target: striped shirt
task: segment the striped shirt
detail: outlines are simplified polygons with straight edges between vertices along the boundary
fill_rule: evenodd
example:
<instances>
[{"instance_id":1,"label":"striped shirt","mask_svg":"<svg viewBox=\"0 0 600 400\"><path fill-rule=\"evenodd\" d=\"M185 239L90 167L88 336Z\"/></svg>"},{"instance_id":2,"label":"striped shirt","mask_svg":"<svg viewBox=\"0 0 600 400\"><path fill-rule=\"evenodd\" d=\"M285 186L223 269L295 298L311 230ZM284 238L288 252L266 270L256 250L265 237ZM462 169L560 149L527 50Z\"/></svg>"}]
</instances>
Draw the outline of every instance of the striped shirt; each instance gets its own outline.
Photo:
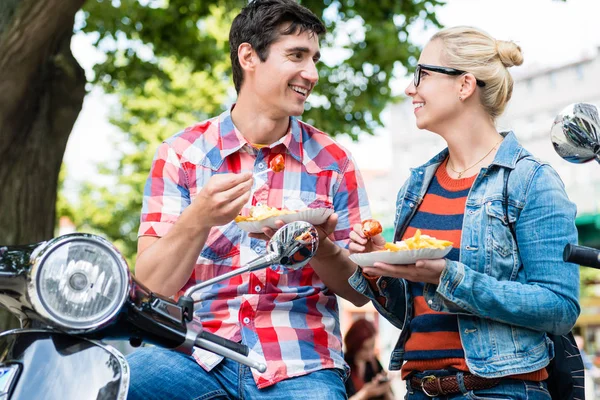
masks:
<instances>
[{"instance_id":1,"label":"striped shirt","mask_svg":"<svg viewBox=\"0 0 600 400\"><path fill-rule=\"evenodd\" d=\"M219 116L186 129L162 143L157 152L145 188L139 235L164 236L213 174L249 172L257 173L269 168L269 160L279 153L285 156L284 172L261 174L254 181L252 205L266 204L270 207L296 209L307 207L333 207L339 218L336 230L331 237L338 246L347 247L351 226L370 216L364 184L350 154L324 133L292 117L287 134L271 145L259 148L250 145L233 124L229 110ZM285 379L325 368L348 368L342 356L338 307L335 295L323 284L309 264L300 270L282 274L271 268L243 274L213 285L193 295L196 301L195 316L207 330L226 338L246 344L250 349L250 356L267 362L266 373L252 372L259 388L267 387ZM212 229L188 282L180 292L195 284L237 269L265 252L265 242L250 237L233 222ZM211 353L197 349L193 355L200 365L209 371L223 359Z\"/></svg>"},{"instance_id":2,"label":"striped shirt","mask_svg":"<svg viewBox=\"0 0 600 400\"><path fill-rule=\"evenodd\" d=\"M410 335L405 345L405 363L402 367L402 378L405 379L413 371L420 372L431 370L449 369L469 372L459 334L457 315L433 311L428 306L423 295L424 283L410 282L410 288L414 303L413 317L410 323ZM423 233L440 239L452 241L454 246L445 258L459 262L462 227L467 196L476 176L459 179L453 179L447 174L445 161L439 167L420 206L404 234L403 239L413 236L418 228ZM514 375L510 378L535 381L543 381L548 377L545 367L540 370L525 374Z\"/></svg>"},{"instance_id":3,"label":"striped shirt","mask_svg":"<svg viewBox=\"0 0 600 400\"><path fill-rule=\"evenodd\" d=\"M421 371L454 368L464 371L468 371L464 357L464 353L458 331L458 321L456 315L434 311L429 308L423 296L424 284L419 282L410 282L411 294L414 300L414 315L410 323L410 335L405 346L405 363L402 368L402 375L403 379L413 371ZM453 242L453 247L446 257L451 260L458 261L460 248L463 217L467 196L476 176L456 180L449 177L445 168L445 163L441 163L420 206L404 234L403 239L414 236L416 229L420 229L422 233L436 238Z\"/></svg>"}]
</instances>

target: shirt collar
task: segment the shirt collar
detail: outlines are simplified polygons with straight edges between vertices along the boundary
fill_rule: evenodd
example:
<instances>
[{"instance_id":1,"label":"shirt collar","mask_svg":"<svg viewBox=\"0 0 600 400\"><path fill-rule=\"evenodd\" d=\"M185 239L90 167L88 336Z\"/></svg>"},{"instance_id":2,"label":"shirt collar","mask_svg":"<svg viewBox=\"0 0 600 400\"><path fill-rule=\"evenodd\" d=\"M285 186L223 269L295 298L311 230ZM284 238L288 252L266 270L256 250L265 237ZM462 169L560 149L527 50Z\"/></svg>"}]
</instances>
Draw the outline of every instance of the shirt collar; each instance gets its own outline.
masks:
<instances>
[{"instance_id":1,"label":"shirt collar","mask_svg":"<svg viewBox=\"0 0 600 400\"><path fill-rule=\"evenodd\" d=\"M219 168L225 158L230 155L238 151L245 145L251 145L247 140L234 125L231 116L231 111L235 105L225 111L219 116L218 123L218 143L217 145L219 152L212 152L209 156L211 163L214 167ZM284 145L291 156L301 163L303 158L302 141L302 128L299 121L294 117L290 117L290 123L288 131L283 137L276 142L267 147L273 148L281 144Z\"/></svg>"}]
</instances>

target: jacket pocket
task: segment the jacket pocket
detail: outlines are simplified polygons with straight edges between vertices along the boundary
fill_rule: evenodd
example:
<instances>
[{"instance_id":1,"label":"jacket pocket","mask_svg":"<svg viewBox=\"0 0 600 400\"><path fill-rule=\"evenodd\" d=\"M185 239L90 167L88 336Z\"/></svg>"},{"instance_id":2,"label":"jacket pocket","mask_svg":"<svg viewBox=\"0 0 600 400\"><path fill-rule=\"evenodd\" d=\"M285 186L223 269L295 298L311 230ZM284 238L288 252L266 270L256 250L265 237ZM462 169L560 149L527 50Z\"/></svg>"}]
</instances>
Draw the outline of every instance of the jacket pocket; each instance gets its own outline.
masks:
<instances>
[{"instance_id":1,"label":"jacket pocket","mask_svg":"<svg viewBox=\"0 0 600 400\"><path fill-rule=\"evenodd\" d=\"M487 229L486 234L488 235L487 239L490 240L495 250L503 257L509 256L513 249L513 241L512 234L509 228L503 205L501 201L490 201L486 203L485 208L488 219Z\"/></svg>"},{"instance_id":2,"label":"jacket pocket","mask_svg":"<svg viewBox=\"0 0 600 400\"><path fill-rule=\"evenodd\" d=\"M485 213L487 220L485 225L486 261L485 273L501 280L516 280L517 264L515 261L517 257L517 247L509 226L502 201L498 200L485 202ZM513 211L509 206L509 215ZM511 223L515 219L511 216Z\"/></svg>"}]
</instances>

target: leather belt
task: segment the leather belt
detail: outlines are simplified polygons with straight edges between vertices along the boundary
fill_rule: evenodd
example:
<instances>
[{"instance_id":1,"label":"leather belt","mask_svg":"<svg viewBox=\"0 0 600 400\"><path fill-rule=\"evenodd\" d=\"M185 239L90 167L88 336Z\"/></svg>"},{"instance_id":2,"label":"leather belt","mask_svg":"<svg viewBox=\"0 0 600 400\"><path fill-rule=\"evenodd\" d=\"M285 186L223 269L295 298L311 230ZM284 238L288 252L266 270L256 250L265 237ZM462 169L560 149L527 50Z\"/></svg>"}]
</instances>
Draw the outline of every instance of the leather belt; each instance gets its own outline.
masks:
<instances>
[{"instance_id":1,"label":"leather belt","mask_svg":"<svg viewBox=\"0 0 600 400\"><path fill-rule=\"evenodd\" d=\"M427 396L432 397L461 392L456 375L437 377L433 375L429 375L422 378L415 377L413 376L410 380L411 388L423 391ZM469 374L465 374L463 377L464 387L468 390L477 390L490 388L495 386L502 380L498 378L492 379L488 379Z\"/></svg>"}]
</instances>

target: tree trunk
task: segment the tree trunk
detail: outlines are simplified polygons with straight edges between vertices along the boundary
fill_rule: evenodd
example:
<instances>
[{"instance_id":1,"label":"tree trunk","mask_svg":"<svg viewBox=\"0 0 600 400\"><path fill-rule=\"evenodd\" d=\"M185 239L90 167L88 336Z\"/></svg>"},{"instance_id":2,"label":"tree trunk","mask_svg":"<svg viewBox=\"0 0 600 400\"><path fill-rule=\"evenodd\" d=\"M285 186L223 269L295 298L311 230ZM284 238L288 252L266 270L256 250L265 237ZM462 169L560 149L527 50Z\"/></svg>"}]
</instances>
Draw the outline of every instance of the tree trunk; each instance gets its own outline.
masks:
<instances>
[{"instance_id":1,"label":"tree trunk","mask_svg":"<svg viewBox=\"0 0 600 400\"><path fill-rule=\"evenodd\" d=\"M1 0L0 11L0 231L0 244L7 245L33 243L51 238L54 231L58 176L67 140L82 106L86 82L84 72L71 53L70 47L75 15L85 0ZM4 311L0 317L0 331L15 326L15 320Z\"/></svg>"}]
</instances>

